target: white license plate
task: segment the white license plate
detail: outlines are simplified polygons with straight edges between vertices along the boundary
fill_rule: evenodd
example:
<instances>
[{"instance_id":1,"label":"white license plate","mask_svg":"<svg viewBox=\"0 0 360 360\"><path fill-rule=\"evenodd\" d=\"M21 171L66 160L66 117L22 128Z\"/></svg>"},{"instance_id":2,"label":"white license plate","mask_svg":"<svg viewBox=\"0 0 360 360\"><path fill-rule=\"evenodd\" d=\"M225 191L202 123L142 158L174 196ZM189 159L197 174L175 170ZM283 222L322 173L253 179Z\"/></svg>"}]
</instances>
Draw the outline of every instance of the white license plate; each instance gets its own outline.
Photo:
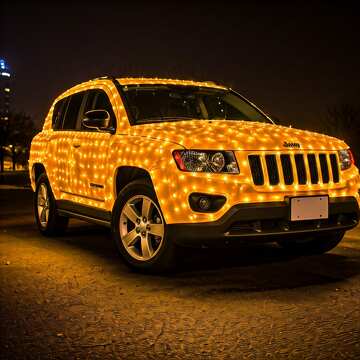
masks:
<instances>
[{"instance_id":1,"label":"white license plate","mask_svg":"<svg viewBox=\"0 0 360 360\"><path fill-rule=\"evenodd\" d=\"M328 205L329 201L328 196L311 196L307 197L295 197L290 199L291 221L311 220L318 219L327 219L329 215L328 212Z\"/></svg>"}]
</instances>

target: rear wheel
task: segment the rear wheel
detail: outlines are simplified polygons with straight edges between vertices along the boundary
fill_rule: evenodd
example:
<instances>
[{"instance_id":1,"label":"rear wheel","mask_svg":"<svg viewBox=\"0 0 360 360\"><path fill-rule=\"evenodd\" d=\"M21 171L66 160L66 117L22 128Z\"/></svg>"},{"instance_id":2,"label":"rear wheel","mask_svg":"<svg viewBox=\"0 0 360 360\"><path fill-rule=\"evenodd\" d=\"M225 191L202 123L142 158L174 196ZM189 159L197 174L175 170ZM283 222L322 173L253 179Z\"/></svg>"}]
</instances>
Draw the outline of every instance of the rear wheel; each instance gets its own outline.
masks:
<instances>
[{"instance_id":1,"label":"rear wheel","mask_svg":"<svg viewBox=\"0 0 360 360\"><path fill-rule=\"evenodd\" d=\"M127 185L119 194L114 206L112 225L113 236L120 253L124 259L127 265L134 269L150 272L155 272L167 270L171 268L175 265L175 244L167 237L166 224L151 183L145 180L137 180Z\"/></svg>"},{"instance_id":2,"label":"rear wheel","mask_svg":"<svg viewBox=\"0 0 360 360\"><path fill-rule=\"evenodd\" d=\"M345 232L333 232L329 233L319 234L309 236L305 236L293 239L278 241L279 245L289 252L293 254L304 255L313 255L326 253L336 247L340 242L344 236Z\"/></svg>"},{"instance_id":3,"label":"rear wheel","mask_svg":"<svg viewBox=\"0 0 360 360\"><path fill-rule=\"evenodd\" d=\"M65 217L59 215L56 208L56 203L46 174L41 174L36 184L36 188L34 196L34 210L36 223L39 230L43 235L48 236L55 236L60 235L64 233L67 227L69 219Z\"/></svg>"}]
</instances>

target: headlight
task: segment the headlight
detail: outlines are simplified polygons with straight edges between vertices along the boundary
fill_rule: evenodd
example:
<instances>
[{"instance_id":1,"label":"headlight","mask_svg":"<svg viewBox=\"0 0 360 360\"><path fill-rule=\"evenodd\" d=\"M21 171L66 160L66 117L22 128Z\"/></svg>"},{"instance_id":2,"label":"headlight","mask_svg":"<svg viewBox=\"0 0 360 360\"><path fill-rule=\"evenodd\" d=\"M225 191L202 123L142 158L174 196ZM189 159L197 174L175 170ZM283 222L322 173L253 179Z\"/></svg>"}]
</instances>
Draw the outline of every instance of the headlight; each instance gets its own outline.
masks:
<instances>
[{"instance_id":1,"label":"headlight","mask_svg":"<svg viewBox=\"0 0 360 360\"><path fill-rule=\"evenodd\" d=\"M351 150L347 149L349 150L342 150L338 151L338 152L340 163L341 170L346 170L350 168L353 163L354 165L354 158L352 154Z\"/></svg>"},{"instance_id":2,"label":"headlight","mask_svg":"<svg viewBox=\"0 0 360 360\"><path fill-rule=\"evenodd\" d=\"M185 150L175 150L173 153L174 158L179 169L183 171L196 172L224 173L231 173L235 174L239 173L239 170L234 153L231 151L217 151Z\"/></svg>"}]
</instances>

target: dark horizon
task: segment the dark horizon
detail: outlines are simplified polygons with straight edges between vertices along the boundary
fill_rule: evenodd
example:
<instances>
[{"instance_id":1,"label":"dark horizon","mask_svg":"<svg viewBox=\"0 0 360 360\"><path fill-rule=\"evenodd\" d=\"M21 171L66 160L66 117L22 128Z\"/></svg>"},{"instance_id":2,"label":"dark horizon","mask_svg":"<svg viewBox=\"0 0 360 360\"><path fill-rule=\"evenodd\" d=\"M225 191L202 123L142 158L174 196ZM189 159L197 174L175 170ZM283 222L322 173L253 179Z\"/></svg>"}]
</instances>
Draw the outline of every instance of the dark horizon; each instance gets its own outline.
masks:
<instances>
[{"instance_id":1,"label":"dark horizon","mask_svg":"<svg viewBox=\"0 0 360 360\"><path fill-rule=\"evenodd\" d=\"M351 6L338 7L329 5L305 6L263 5L236 5L232 2L223 3L221 7L215 4L201 1L195 5L187 2L169 4L155 1L152 6L142 3L138 6L116 4L115 2L64 4L59 5L40 2L29 4L16 4L5 0L1 17L1 42L0 57L7 61L13 74L13 109L29 113L40 127L53 99L72 85L101 75L132 76L152 76L215 81L232 87L254 102L267 112L286 123L303 128L316 129L328 106L341 103L359 103L360 78L359 73L360 53L357 45L359 34L356 8Z\"/></svg>"}]
</instances>

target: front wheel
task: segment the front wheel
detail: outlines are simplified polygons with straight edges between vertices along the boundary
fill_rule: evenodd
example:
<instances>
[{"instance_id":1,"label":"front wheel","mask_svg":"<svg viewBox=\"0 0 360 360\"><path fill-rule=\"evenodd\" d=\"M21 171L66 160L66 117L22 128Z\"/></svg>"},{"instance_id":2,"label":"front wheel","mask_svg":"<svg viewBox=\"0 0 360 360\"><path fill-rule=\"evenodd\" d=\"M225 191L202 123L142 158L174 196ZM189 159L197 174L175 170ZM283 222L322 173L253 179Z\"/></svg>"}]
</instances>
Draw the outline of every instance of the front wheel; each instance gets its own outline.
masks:
<instances>
[{"instance_id":1,"label":"front wheel","mask_svg":"<svg viewBox=\"0 0 360 360\"><path fill-rule=\"evenodd\" d=\"M337 246L340 242L344 236L345 232L332 232L328 233L318 234L307 236L305 235L301 237L294 239L290 239L279 241L277 243L287 251L293 254L300 255L316 255L325 253L331 250Z\"/></svg>"},{"instance_id":2,"label":"front wheel","mask_svg":"<svg viewBox=\"0 0 360 360\"><path fill-rule=\"evenodd\" d=\"M128 266L134 269L149 272L157 272L167 270L175 266L175 244L167 237L166 224L154 191L151 182L144 180L138 180L130 183L120 192L114 206L112 225L112 230L113 236L120 253Z\"/></svg>"}]
</instances>

